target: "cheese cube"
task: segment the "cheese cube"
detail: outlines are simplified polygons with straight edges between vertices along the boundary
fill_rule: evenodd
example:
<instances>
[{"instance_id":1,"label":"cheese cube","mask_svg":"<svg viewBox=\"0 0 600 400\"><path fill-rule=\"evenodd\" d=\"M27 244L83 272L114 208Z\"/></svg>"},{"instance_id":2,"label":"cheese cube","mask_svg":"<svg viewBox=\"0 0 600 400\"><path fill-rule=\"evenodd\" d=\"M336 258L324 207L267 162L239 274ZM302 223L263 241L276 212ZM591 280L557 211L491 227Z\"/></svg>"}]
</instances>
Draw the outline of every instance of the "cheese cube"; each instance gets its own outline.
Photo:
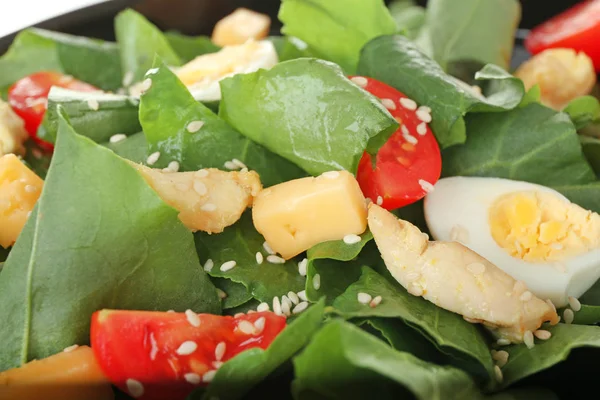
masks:
<instances>
[{"instance_id":1,"label":"cheese cube","mask_svg":"<svg viewBox=\"0 0 600 400\"><path fill-rule=\"evenodd\" d=\"M265 38L268 34L271 21L269 16L262 14L243 8L238 8L231 14L218 21L213 31L212 38L213 43L221 47L226 46L243 44L249 39L254 39L256 40Z\"/></svg>"},{"instance_id":2,"label":"cheese cube","mask_svg":"<svg viewBox=\"0 0 600 400\"><path fill-rule=\"evenodd\" d=\"M43 185L43 180L21 162L18 157L13 154L8 154L0 157L0 246L7 248L15 242L21 231L30 213L33 209L41 193Z\"/></svg>"},{"instance_id":3,"label":"cheese cube","mask_svg":"<svg viewBox=\"0 0 600 400\"><path fill-rule=\"evenodd\" d=\"M353 175L345 171L329 171L318 177L309 177L285 182L263 190L255 199L253 209L253 221L256 228L263 236L272 249L286 259L291 258L321 242L343 239L347 234L360 234L365 231L367 223L366 202L359 186Z\"/></svg>"}]
</instances>

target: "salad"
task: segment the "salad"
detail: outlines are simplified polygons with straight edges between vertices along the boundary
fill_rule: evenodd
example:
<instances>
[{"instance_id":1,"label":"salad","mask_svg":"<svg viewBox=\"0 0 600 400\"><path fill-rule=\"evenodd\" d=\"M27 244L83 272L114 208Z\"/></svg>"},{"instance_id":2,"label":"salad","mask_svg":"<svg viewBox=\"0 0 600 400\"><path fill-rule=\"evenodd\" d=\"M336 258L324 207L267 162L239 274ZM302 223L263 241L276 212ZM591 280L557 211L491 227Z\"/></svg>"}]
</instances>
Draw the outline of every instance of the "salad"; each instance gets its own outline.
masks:
<instances>
[{"instance_id":1,"label":"salad","mask_svg":"<svg viewBox=\"0 0 600 400\"><path fill-rule=\"evenodd\" d=\"M211 37L190 37L160 30L134 10L126 9L115 18L116 43L31 28L20 32L0 63L0 359L0 399L113 399L370 398L464 399L579 398L596 390L589 376L600 352L600 112L597 92L599 0L588 1L532 31L525 43L534 56L514 71L509 66L521 10L517 0L431 0L426 9L404 0L385 5L382 0L283 0L279 13L283 36L270 36L270 17L242 8L218 22Z\"/></svg>"}]
</instances>

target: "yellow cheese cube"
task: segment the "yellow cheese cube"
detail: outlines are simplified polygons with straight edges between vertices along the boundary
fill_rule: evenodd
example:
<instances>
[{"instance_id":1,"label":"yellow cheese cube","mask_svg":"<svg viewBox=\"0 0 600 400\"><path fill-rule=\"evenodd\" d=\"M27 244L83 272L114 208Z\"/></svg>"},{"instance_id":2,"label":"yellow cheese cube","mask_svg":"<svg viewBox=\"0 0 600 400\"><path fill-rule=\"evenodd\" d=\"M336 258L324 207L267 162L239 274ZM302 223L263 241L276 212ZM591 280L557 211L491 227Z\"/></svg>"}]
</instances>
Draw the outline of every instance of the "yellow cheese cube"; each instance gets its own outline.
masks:
<instances>
[{"instance_id":1,"label":"yellow cheese cube","mask_svg":"<svg viewBox=\"0 0 600 400\"><path fill-rule=\"evenodd\" d=\"M256 228L264 237L274 251L286 259L291 258L319 243L332 240L339 240L350 234L360 234L365 231L367 223L367 215L365 199L353 175L345 171L329 171L316 178L311 177L294 180L276 185L262 191L255 199L253 209L253 221Z\"/></svg>"},{"instance_id":2,"label":"yellow cheese cube","mask_svg":"<svg viewBox=\"0 0 600 400\"><path fill-rule=\"evenodd\" d=\"M30 213L33 209L41 193L43 185L43 180L23 164L15 154L8 154L0 157L0 246L7 248L15 242L21 231Z\"/></svg>"},{"instance_id":3,"label":"yellow cheese cube","mask_svg":"<svg viewBox=\"0 0 600 400\"><path fill-rule=\"evenodd\" d=\"M213 31L212 38L213 43L219 46L226 46L243 44L249 39L254 39L256 40L265 38L268 34L270 27L270 17L244 8L238 8L231 14L218 21Z\"/></svg>"}]
</instances>

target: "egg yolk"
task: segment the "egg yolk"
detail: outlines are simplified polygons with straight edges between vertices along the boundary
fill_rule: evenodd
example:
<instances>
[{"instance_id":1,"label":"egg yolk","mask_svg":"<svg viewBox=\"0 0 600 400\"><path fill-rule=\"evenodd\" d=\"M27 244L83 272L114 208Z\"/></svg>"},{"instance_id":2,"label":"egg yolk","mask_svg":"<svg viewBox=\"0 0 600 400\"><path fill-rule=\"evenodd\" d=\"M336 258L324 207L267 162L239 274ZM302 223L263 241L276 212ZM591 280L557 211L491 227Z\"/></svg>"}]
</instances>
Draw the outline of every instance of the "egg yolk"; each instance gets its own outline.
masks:
<instances>
[{"instance_id":1,"label":"egg yolk","mask_svg":"<svg viewBox=\"0 0 600 400\"><path fill-rule=\"evenodd\" d=\"M489 224L491 228L491 233L496 243L513 256L530 262L560 261L589 251L596 248L600 248L600 215L584 209L577 205L568 202L551 193L531 191L510 193L500 197L491 205L489 212Z\"/></svg>"}]
</instances>

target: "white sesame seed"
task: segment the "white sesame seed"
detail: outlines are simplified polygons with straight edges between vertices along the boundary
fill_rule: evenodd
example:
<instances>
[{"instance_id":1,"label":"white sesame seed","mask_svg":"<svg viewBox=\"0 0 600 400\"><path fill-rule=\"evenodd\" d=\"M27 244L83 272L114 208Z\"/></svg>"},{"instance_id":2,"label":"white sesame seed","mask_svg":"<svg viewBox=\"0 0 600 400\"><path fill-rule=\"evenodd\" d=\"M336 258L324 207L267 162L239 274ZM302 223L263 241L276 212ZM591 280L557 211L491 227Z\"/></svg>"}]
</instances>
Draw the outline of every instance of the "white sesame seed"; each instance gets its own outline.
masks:
<instances>
[{"instance_id":1,"label":"white sesame seed","mask_svg":"<svg viewBox=\"0 0 600 400\"><path fill-rule=\"evenodd\" d=\"M138 381L134 379L127 379L126 382L127 391L132 397L137 398L141 397L144 393L144 388L141 382Z\"/></svg>"},{"instance_id":2,"label":"white sesame seed","mask_svg":"<svg viewBox=\"0 0 600 400\"><path fill-rule=\"evenodd\" d=\"M203 382L207 383L211 383L215 376L217 371L215 370L210 370L205 373L204 374L202 380L203 378Z\"/></svg>"},{"instance_id":3,"label":"white sesame seed","mask_svg":"<svg viewBox=\"0 0 600 400\"><path fill-rule=\"evenodd\" d=\"M199 317L196 313L189 309L188 308L185 312L186 318L189 323L194 327L199 327L201 322Z\"/></svg>"},{"instance_id":4,"label":"white sesame seed","mask_svg":"<svg viewBox=\"0 0 600 400\"><path fill-rule=\"evenodd\" d=\"M405 125L402 125L402 135L404 139L407 142L411 144L415 145L418 143L418 139L410 134L408 130Z\"/></svg>"},{"instance_id":5,"label":"white sesame seed","mask_svg":"<svg viewBox=\"0 0 600 400\"><path fill-rule=\"evenodd\" d=\"M426 135L427 131L427 127L426 123L423 122L419 124L416 129L418 135L422 136Z\"/></svg>"},{"instance_id":6,"label":"white sesame seed","mask_svg":"<svg viewBox=\"0 0 600 400\"><path fill-rule=\"evenodd\" d=\"M300 275L302 276L306 276L307 274L307 268L308 262L307 258L304 258L303 260L298 263L298 270Z\"/></svg>"},{"instance_id":7,"label":"white sesame seed","mask_svg":"<svg viewBox=\"0 0 600 400\"><path fill-rule=\"evenodd\" d=\"M426 193L430 193L434 191L434 185L427 181L422 179L421 178L418 182L421 187Z\"/></svg>"},{"instance_id":8,"label":"white sesame seed","mask_svg":"<svg viewBox=\"0 0 600 400\"><path fill-rule=\"evenodd\" d=\"M322 174L323 177L329 179L334 179L338 178L340 174L339 173L338 171L327 171Z\"/></svg>"},{"instance_id":9,"label":"white sesame seed","mask_svg":"<svg viewBox=\"0 0 600 400\"><path fill-rule=\"evenodd\" d=\"M420 108L416 111L416 114L417 118L423 122L428 123L429 123L433 120L432 119L431 115L427 110Z\"/></svg>"},{"instance_id":10,"label":"white sesame seed","mask_svg":"<svg viewBox=\"0 0 600 400\"><path fill-rule=\"evenodd\" d=\"M501 338L496 341L497 345L501 346L505 346L511 344L510 340L503 338Z\"/></svg>"},{"instance_id":11,"label":"white sesame seed","mask_svg":"<svg viewBox=\"0 0 600 400\"><path fill-rule=\"evenodd\" d=\"M276 254L275 252L267 242L265 241L263 244L263 248L271 255L275 255Z\"/></svg>"},{"instance_id":12,"label":"white sesame seed","mask_svg":"<svg viewBox=\"0 0 600 400\"><path fill-rule=\"evenodd\" d=\"M281 257L274 255L269 255L268 257L267 255L267 260L269 263L276 264L284 264L286 260Z\"/></svg>"},{"instance_id":13,"label":"white sesame seed","mask_svg":"<svg viewBox=\"0 0 600 400\"><path fill-rule=\"evenodd\" d=\"M186 130L190 133L194 133L197 132L202 128L205 123L204 122L199 120L196 120L191 122L186 126Z\"/></svg>"},{"instance_id":14,"label":"white sesame seed","mask_svg":"<svg viewBox=\"0 0 600 400\"><path fill-rule=\"evenodd\" d=\"M150 358L151 360L155 360L157 354L159 349L158 348L157 342L154 336L154 333L150 333L150 341L151 345Z\"/></svg>"},{"instance_id":15,"label":"white sesame seed","mask_svg":"<svg viewBox=\"0 0 600 400\"><path fill-rule=\"evenodd\" d=\"M287 296L294 305L297 305L300 301L299 297L298 296L295 292L291 291L289 291L287 295Z\"/></svg>"},{"instance_id":16,"label":"white sesame seed","mask_svg":"<svg viewBox=\"0 0 600 400\"><path fill-rule=\"evenodd\" d=\"M531 292L530 291L526 291L521 294L520 299L521 301L526 302L531 300L533 296Z\"/></svg>"},{"instance_id":17,"label":"white sesame seed","mask_svg":"<svg viewBox=\"0 0 600 400\"><path fill-rule=\"evenodd\" d=\"M215 357L216 361L221 361L226 351L226 344L225 342L221 342L219 343L218 343L215 349Z\"/></svg>"},{"instance_id":18,"label":"white sesame seed","mask_svg":"<svg viewBox=\"0 0 600 400\"><path fill-rule=\"evenodd\" d=\"M212 212L216 211L217 207L217 206L211 203L206 203L200 207L202 211L208 212Z\"/></svg>"},{"instance_id":19,"label":"white sesame seed","mask_svg":"<svg viewBox=\"0 0 600 400\"><path fill-rule=\"evenodd\" d=\"M261 302L257 308L257 311L260 312L264 312L269 311L270 307L268 303L264 302Z\"/></svg>"},{"instance_id":20,"label":"white sesame seed","mask_svg":"<svg viewBox=\"0 0 600 400\"><path fill-rule=\"evenodd\" d=\"M565 309L563 313L563 318L566 324L570 324L573 322L574 318L574 314L573 310L569 309Z\"/></svg>"},{"instance_id":21,"label":"white sesame seed","mask_svg":"<svg viewBox=\"0 0 600 400\"><path fill-rule=\"evenodd\" d=\"M243 320L238 323L237 328L243 333L247 335L251 335L255 333L255 329L254 325L250 322L246 320Z\"/></svg>"},{"instance_id":22,"label":"white sesame seed","mask_svg":"<svg viewBox=\"0 0 600 400\"><path fill-rule=\"evenodd\" d=\"M496 379L498 382L502 382L503 380L503 375L502 371L498 365L495 365L494 368L495 375Z\"/></svg>"},{"instance_id":23,"label":"white sesame seed","mask_svg":"<svg viewBox=\"0 0 600 400\"><path fill-rule=\"evenodd\" d=\"M125 87L129 86L133 82L134 76L134 75L133 71L127 71L124 75L122 81L122 85Z\"/></svg>"},{"instance_id":24,"label":"white sesame seed","mask_svg":"<svg viewBox=\"0 0 600 400\"><path fill-rule=\"evenodd\" d=\"M291 313L291 302L286 297L287 301L282 301L281 306L282 313L287 316L289 316Z\"/></svg>"},{"instance_id":25,"label":"white sesame seed","mask_svg":"<svg viewBox=\"0 0 600 400\"><path fill-rule=\"evenodd\" d=\"M224 167L229 170L237 170L238 168L238 166L234 163L231 161L227 161L224 163Z\"/></svg>"},{"instance_id":26,"label":"white sesame seed","mask_svg":"<svg viewBox=\"0 0 600 400\"><path fill-rule=\"evenodd\" d=\"M414 283L409 286L408 291L411 294L418 297L423 295L424 292L422 287Z\"/></svg>"},{"instance_id":27,"label":"white sesame seed","mask_svg":"<svg viewBox=\"0 0 600 400\"><path fill-rule=\"evenodd\" d=\"M376 296L369 304L370 307L373 308L377 307L382 301L382 296Z\"/></svg>"},{"instance_id":28,"label":"white sesame seed","mask_svg":"<svg viewBox=\"0 0 600 400\"><path fill-rule=\"evenodd\" d=\"M208 176L209 174L209 172L205 169L200 169L194 173L194 176L197 178L204 178Z\"/></svg>"},{"instance_id":29,"label":"white sesame seed","mask_svg":"<svg viewBox=\"0 0 600 400\"><path fill-rule=\"evenodd\" d=\"M225 272L226 272L232 269L237 265L236 261L232 260L224 263L220 266L220 271Z\"/></svg>"},{"instance_id":30,"label":"white sesame seed","mask_svg":"<svg viewBox=\"0 0 600 400\"><path fill-rule=\"evenodd\" d=\"M319 290L321 284L320 273L319 275L318 273L314 275L312 280L313 286L313 287L315 290Z\"/></svg>"},{"instance_id":31,"label":"white sesame seed","mask_svg":"<svg viewBox=\"0 0 600 400\"><path fill-rule=\"evenodd\" d=\"M293 305L291 301L287 296L288 295L284 295L281 297L281 301L282 307L285 304L287 304L288 308L290 308L291 310L292 305Z\"/></svg>"},{"instance_id":32,"label":"white sesame seed","mask_svg":"<svg viewBox=\"0 0 600 400\"><path fill-rule=\"evenodd\" d=\"M171 161L168 165L167 169L171 171L172 172L178 172L180 168L180 165L178 161Z\"/></svg>"},{"instance_id":33,"label":"white sesame seed","mask_svg":"<svg viewBox=\"0 0 600 400\"><path fill-rule=\"evenodd\" d=\"M219 361L215 361L213 362L212 363L213 367L218 370L224 363L225 362Z\"/></svg>"},{"instance_id":34,"label":"white sesame seed","mask_svg":"<svg viewBox=\"0 0 600 400\"><path fill-rule=\"evenodd\" d=\"M208 191L206 186L203 182L199 181L194 181L193 186L194 191L199 195L202 196L206 195Z\"/></svg>"},{"instance_id":35,"label":"white sesame seed","mask_svg":"<svg viewBox=\"0 0 600 400\"><path fill-rule=\"evenodd\" d=\"M430 107L423 105L419 107L421 109L429 113L433 112L432 111L432 109Z\"/></svg>"},{"instance_id":36,"label":"white sesame seed","mask_svg":"<svg viewBox=\"0 0 600 400\"><path fill-rule=\"evenodd\" d=\"M63 352L67 353L71 352L75 350L80 346L76 344L65 348L63 351Z\"/></svg>"},{"instance_id":37,"label":"white sesame seed","mask_svg":"<svg viewBox=\"0 0 600 400\"><path fill-rule=\"evenodd\" d=\"M277 296L273 298L273 312L277 315L282 315L282 313L281 304L279 299Z\"/></svg>"},{"instance_id":38,"label":"white sesame seed","mask_svg":"<svg viewBox=\"0 0 600 400\"><path fill-rule=\"evenodd\" d=\"M297 292L298 297L302 300L305 301L307 301L306 291L304 290Z\"/></svg>"},{"instance_id":39,"label":"white sesame seed","mask_svg":"<svg viewBox=\"0 0 600 400\"><path fill-rule=\"evenodd\" d=\"M247 170L247 166L241 161L238 159L234 158L230 161L234 164L240 169L246 168Z\"/></svg>"},{"instance_id":40,"label":"white sesame seed","mask_svg":"<svg viewBox=\"0 0 600 400\"><path fill-rule=\"evenodd\" d=\"M552 336L551 332L550 332L546 330L539 329L534 332L535 337L541 340L547 340Z\"/></svg>"},{"instance_id":41,"label":"white sesame seed","mask_svg":"<svg viewBox=\"0 0 600 400\"><path fill-rule=\"evenodd\" d=\"M117 143L126 139L128 137L124 134L115 134L109 138L109 142L112 143Z\"/></svg>"},{"instance_id":42,"label":"white sesame seed","mask_svg":"<svg viewBox=\"0 0 600 400\"><path fill-rule=\"evenodd\" d=\"M245 173L246 173L250 170L246 167L244 169L243 167L240 171L240 172Z\"/></svg>"},{"instance_id":43,"label":"white sesame seed","mask_svg":"<svg viewBox=\"0 0 600 400\"><path fill-rule=\"evenodd\" d=\"M476 275L479 275L484 273L486 268L485 269L485 265L481 263L476 262L468 265L467 266L467 270Z\"/></svg>"},{"instance_id":44,"label":"white sesame seed","mask_svg":"<svg viewBox=\"0 0 600 400\"><path fill-rule=\"evenodd\" d=\"M185 341L180 345L176 351L177 355L189 355L193 353L197 349L197 345L195 342L191 341Z\"/></svg>"},{"instance_id":45,"label":"white sesame seed","mask_svg":"<svg viewBox=\"0 0 600 400\"><path fill-rule=\"evenodd\" d=\"M149 77L142 82L141 89L142 93L146 92L147 91L151 88L152 85L152 81Z\"/></svg>"},{"instance_id":46,"label":"white sesame seed","mask_svg":"<svg viewBox=\"0 0 600 400\"><path fill-rule=\"evenodd\" d=\"M33 193L37 191L38 190L37 187L36 187L32 185L26 185L24 189L27 193Z\"/></svg>"},{"instance_id":47,"label":"white sesame seed","mask_svg":"<svg viewBox=\"0 0 600 400\"><path fill-rule=\"evenodd\" d=\"M524 332L523 339L525 345L526 345L529 350L535 346L533 333L529 330L528 330Z\"/></svg>"},{"instance_id":48,"label":"white sesame seed","mask_svg":"<svg viewBox=\"0 0 600 400\"><path fill-rule=\"evenodd\" d=\"M228 296L226 292L221 289L217 288L217 292L218 296L221 300L227 298L227 296Z\"/></svg>"},{"instance_id":49,"label":"white sesame seed","mask_svg":"<svg viewBox=\"0 0 600 400\"><path fill-rule=\"evenodd\" d=\"M99 109L99 104L97 100L93 99L89 99L88 101L87 99L87 104L90 109L96 111Z\"/></svg>"},{"instance_id":50,"label":"white sesame seed","mask_svg":"<svg viewBox=\"0 0 600 400\"><path fill-rule=\"evenodd\" d=\"M262 264L264 260L264 258L261 252L257 252L255 256L257 264Z\"/></svg>"},{"instance_id":51,"label":"white sesame seed","mask_svg":"<svg viewBox=\"0 0 600 400\"><path fill-rule=\"evenodd\" d=\"M396 106L393 100L385 98L381 99L381 102L384 107L389 110L396 110L397 107Z\"/></svg>"},{"instance_id":52,"label":"white sesame seed","mask_svg":"<svg viewBox=\"0 0 600 400\"><path fill-rule=\"evenodd\" d=\"M417 105L415 101L411 99L407 98L400 98L399 101L400 105L405 108L409 110L415 110L417 109Z\"/></svg>"},{"instance_id":53,"label":"white sesame seed","mask_svg":"<svg viewBox=\"0 0 600 400\"><path fill-rule=\"evenodd\" d=\"M343 238L344 243L350 245L358 243L362 240L360 236L355 234L347 234L349 235L345 235Z\"/></svg>"},{"instance_id":54,"label":"white sesame seed","mask_svg":"<svg viewBox=\"0 0 600 400\"><path fill-rule=\"evenodd\" d=\"M361 292L357 294L358 303L365 304L365 305L371 302L372 298L373 297L369 294L367 293Z\"/></svg>"},{"instance_id":55,"label":"white sesame seed","mask_svg":"<svg viewBox=\"0 0 600 400\"><path fill-rule=\"evenodd\" d=\"M369 81L365 78L360 76L356 76L351 78L351 81L357 85L363 88L367 86L368 82Z\"/></svg>"},{"instance_id":56,"label":"white sesame seed","mask_svg":"<svg viewBox=\"0 0 600 400\"><path fill-rule=\"evenodd\" d=\"M208 259L205 263L203 268L206 272L210 272L214 266L214 263L212 259Z\"/></svg>"},{"instance_id":57,"label":"white sesame seed","mask_svg":"<svg viewBox=\"0 0 600 400\"><path fill-rule=\"evenodd\" d=\"M196 385L200 383L202 379L201 379L200 375L199 375L195 373L186 373L185 375L184 373L184 378L188 383Z\"/></svg>"},{"instance_id":58,"label":"white sesame seed","mask_svg":"<svg viewBox=\"0 0 600 400\"><path fill-rule=\"evenodd\" d=\"M376 204L379 206L381 206L383 204L383 200L382 196L378 196L376 200Z\"/></svg>"},{"instance_id":59,"label":"white sesame seed","mask_svg":"<svg viewBox=\"0 0 600 400\"><path fill-rule=\"evenodd\" d=\"M306 310L309 304L307 301L302 301L295 306L292 311L293 314L298 314Z\"/></svg>"},{"instance_id":60,"label":"white sesame seed","mask_svg":"<svg viewBox=\"0 0 600 400\"><path fill-rule=\"evenodd\" d=\"M582 306L579 300L576 298L572 296L569 296L568 298L568 302L571 308L574 312L576 312L580 311Z\"/></svg>"},{"instance_id":61,"label":"white sesame seed","mask_svg":"<svg viewBox=\"0 0 600 400\"><path fill-rule=\"evenodd\" d=\"M149 165L153 165L157 162L160 157L161 153L157 151L149 155L146 162Z\"/></svg>"},{"instance_id":62,"label":"white sesame seed","mask_svg":"<svg viewBox=\"0 0 600 400\"><path fill-rule=\"evenodd\" d=\"M148 70L145 74L145 76L149 76L155 74L159 71L159 68L152 68Z\"/></svg>"}]
</instances>

